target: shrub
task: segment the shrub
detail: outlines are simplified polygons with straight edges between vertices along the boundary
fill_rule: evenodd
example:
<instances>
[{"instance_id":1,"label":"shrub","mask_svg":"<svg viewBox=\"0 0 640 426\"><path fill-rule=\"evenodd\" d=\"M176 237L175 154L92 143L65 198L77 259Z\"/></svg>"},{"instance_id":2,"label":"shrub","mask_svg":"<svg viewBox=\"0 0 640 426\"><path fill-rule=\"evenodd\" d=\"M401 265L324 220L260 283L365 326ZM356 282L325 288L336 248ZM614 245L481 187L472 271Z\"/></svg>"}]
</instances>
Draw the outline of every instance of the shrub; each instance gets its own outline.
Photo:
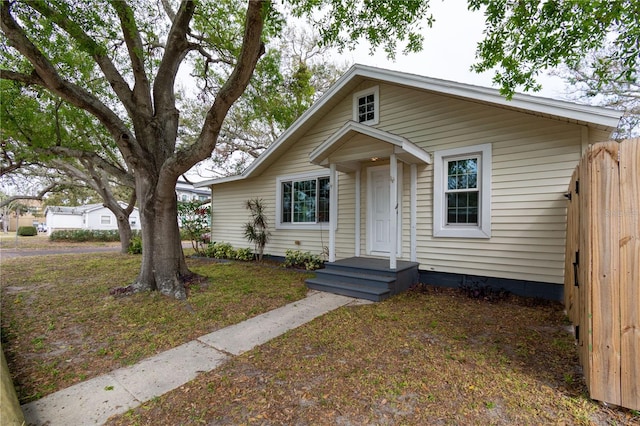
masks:
<instances>
[{"instance_id":1,"label":"shrub","mask_svg":"<svg viewBox=\"0 0 640 426\"><path fill-rule=\"evenodd\" d=\"M285 255L284 267L303 268L303 267L307 270L312 270L319 269L323 266L324 262L322 258L318 255L315 255L309 252L303 252L299 250L286 250Z\"/></svg>"},{"instance_id":2,"label":"shrub","mask_svg":"<svg viewBox=\"0 0 640 426\"><path fill-rule=\"evenodd\" d=\"M20 226L17 231L18 235L21 236L33 236L37 235L37 228L33 226Z\"/></svg>"},{"instance_id":3,"label":"shrub","mask_svg":"<svg viewBox=\"0 0 640 426\"><path fill-rule=\"evenodd\" d=\"M129 244L129 246L127 250L129 254L141 254L142 252L142 239L141 237L136 235L137 236L133 236Z\"/></svg>"},{"instance_id":4,"label":"shrub","mask_svg":"<svg viewBox=\"0 0 640 426\"><path fill-rule=\"evenodd\" d=\"M109 242L120 241L120 237L117 230L93 230L77 229L75 230L60 230L52 232L49 238L52 241L62 241L85 242L90 241ZM133 235L136 235L135 231Z\"/></svg>"},{"instance_id":5,"label":"shrub","mask_svg":"<svg viewBox=\"0 0 640 426\"><path fill-rule=\"evenodd\" d=\"M265 246L269 240L271 234L268 229L267 222L267 218L264 212L265 208L263 200L258 198L247 200L245 207L251 212L251 221L245 224L244 231L245 238L251 243L253 243L258 257L258 261L262 261Z\"/></svg>"},{"instance_id":6,"label":"shrub","mask_svg":"<svg viewBox=\"0 0 640 426\"><path fill-rule=\"evenodd\" d=\"M237 253L230 243L220 242L214 242L209 244L205 250L205 254L207 257L211 257L219 259L236 259Z\"/></svg>"},{"instance_id":7,"label":"shrub","mask_svg":"<svg viewBox=\"0 0 640 426\"><path fill-rule=\"evenodd\" d=\"M203 206L201 202L178 202L178 217L181 228L181 239L186 239L192 241L192 246L197 255L205 255L206 245L207 241L202 237L210 232L211 211L210 206Z\"/></svg>"},{"instance_id":8,"label":"shrub","mask_svg":"<svg viewBox=\"0 0 640 426\"><path fill-rule=\"evenodd\" d=\"M249 248L245 248L241 249L237 249L235 258L238 260L243 261L250 261L254 259L254 255L253 251Z\"/></svg>"}]
</instances>

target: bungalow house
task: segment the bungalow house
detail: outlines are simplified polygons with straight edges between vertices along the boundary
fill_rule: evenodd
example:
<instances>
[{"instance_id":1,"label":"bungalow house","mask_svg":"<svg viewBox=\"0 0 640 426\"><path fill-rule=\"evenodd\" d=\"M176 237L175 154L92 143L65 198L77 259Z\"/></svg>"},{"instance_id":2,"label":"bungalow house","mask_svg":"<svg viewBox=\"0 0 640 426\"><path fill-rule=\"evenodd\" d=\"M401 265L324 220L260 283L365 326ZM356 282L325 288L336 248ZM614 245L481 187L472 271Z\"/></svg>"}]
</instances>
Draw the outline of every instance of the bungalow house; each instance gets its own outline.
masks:
<instances>
[{"instance_id":1,"label":"bungalow house","mask_svg":"<svg viewBox=\"0 0 640 426\"><path fill-rule=\"evenodd\" d=\"M65 206L49 206L45 209L45 213L47 228L49 233L58 230L83 229L90 230L118 230L116 216L108 209L101 204L91 204L89 205L77 206L73 207ZM135 207L129 218L129 220L132 230L141 230L138 208ZM127 206L122 203L123 208Z\"/></svg>"},{"instance_id":2,"label":"bungalow house","mask_svg":"<svg viewBox=\"0 0 640 426\"><path fill-rule=\"evenodd\" d=\"M212 239L244 248L243 224L250 218L244 202L259 196L265 204L272 236L264 252L282 257L288 248L327 254L327 267L306 283L312 288L379 300L407 288L414 281L446 286L479 285L506 289L517 294L562 300L563 286L567 189L572 172L587 145L609 139L622 114L616 111L527 95L516 95L508 101L496 90L356 64L240 175L202 182L197 185L212 187Z\"/></svg>"}]
</instances>

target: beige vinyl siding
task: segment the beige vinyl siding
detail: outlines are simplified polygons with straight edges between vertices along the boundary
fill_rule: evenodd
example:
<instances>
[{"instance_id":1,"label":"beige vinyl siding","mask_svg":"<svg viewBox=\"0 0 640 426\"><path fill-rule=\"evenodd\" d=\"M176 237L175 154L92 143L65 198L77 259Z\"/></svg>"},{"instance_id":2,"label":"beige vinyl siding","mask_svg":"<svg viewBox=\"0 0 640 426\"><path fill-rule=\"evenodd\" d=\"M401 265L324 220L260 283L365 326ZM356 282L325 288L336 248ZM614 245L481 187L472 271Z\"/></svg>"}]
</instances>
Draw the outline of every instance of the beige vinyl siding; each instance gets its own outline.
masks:
<instances>
[{"instance_id":1,"label":"beige vinyl siding","mask_svg":"<svg viewBox=\"0 0 640 426\"><path fill-rule=\"evenodd\" d=\"M309 164L309 153L345 123L345 117L351 117L351 101L345 100L326 116L322 121L323 126L316 126L299 140L266 171L256 178L221 184L213 186L212 213L212 240L230 242L235 247L248 247L249 245L242 235L243 226L249 220L249 212L244 208L244 204L249 198L260 197L264 200L272 236L265 248L265 253L282 257L288 249L307 251L317 254L322 254L325 247L329 247L329 237L328 224L321 229L276 229L275 223L277 202L276 197L276 181L278 177L323 170L329 175L329 169ZM353 256L354 250L354 213L355 209L354 190L354 176L338 173L338 193L340 198L338 202L338 225L336 239L336 254L338 258Z\"/></svg>"},{"instance_id":2,"label":"beige vinyl siding","mask_svg":"<svg viewBox=\"0 0 640 426\"><path fill-rule=\"evenodd\" d=\"M566 202L563 196L568 184L571 173L579 158L581 146L581 126L485 105L383 84L380 89L381 114L379 127L392 133L400 134L430 153L437 150L492 143L492 239L432 238L433 192L433 165L418 167L418 258L421 269L445 272L470 274L556 283L562 283L563 273ZM404 238L408 240L410 235L404 231ZM404 200L407 211L409 207L408 200ZM403 219L408 224L408 214ZM410 184L407 175L405 185Z\"/></svg>"},{"instance_id":3,"label":"beige vinyl siding","mask_svg":"<svg viewBox=\"0 0 640 426\"><path fill-rule=\"evenodd\" d=\"M375 127L404 137L431 154L439 150L490 143L492 147L492 237L488 239L433 238L433 165L417 165L417 254L421 269L435 271L527 280L561 284L563 280L566 212L566 201L563 196L584 144L608 139L608 132L545 117L393 85L366 82L355 88L354 92L378 85L380 90L380 123ZM265 250L268 254L281 255L288 249L298 249L318 254L329 245L329 230L301 230L275 229L276 177L323 169L309 163L309 153L352 118L352 94L348 94L258 177L214 186L213 201L213 238L217 241L227 241L239 247L249 246L242 236L242 228L249 215L243 206L247 199L257 196L264 198L272 227L272 237ZM355 173L339 173L338 225L336 235L336 258L353 256L355 249ZM410 258L411 173L409 165L403 165L401 259ZM365 257L367 248L367 167L388 164L388 158L381 161L363 163L361 171L360 253ZM357 135L340 153L340 158L349 158L359 150L370 149L379 144Z\"/></svg>"}]
</instances>

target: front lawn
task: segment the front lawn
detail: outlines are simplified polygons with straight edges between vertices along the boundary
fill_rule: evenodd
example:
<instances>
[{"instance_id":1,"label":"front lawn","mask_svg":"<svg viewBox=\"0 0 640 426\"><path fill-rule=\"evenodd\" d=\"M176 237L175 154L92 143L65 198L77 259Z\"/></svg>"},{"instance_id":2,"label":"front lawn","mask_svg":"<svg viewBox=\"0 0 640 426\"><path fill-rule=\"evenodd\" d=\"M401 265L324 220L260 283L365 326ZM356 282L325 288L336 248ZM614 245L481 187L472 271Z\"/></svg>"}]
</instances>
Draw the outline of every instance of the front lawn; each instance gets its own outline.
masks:
<instances>
[{"instance_id":1,"label":"front lawn","mask_svg":"<svg viewBox=\"0 0 640 426\"><path fill-rule=\"evenodd\" d=\"M208 278L205 282L191 284L188 301L171 300L156 293L148 293L119 297L110 294L110 289L130 285L140 269L140 257L115 253L53 255L2 260L0 279L2 291L1 321L2 343L21 403L29 402L78 382L136 362L216 330L303 298L307 292L303 280L310 275L273 266L239 262L219 263L206 259L187 259L191 270Z\"/></svg>"},{"instance_id":2,"label":"front lawn","mask_svg":"<svg viewBox=\"0 0 640 426\"><path fill-rule=\"evenodd\" d=\"M167 394L110 420L109 425L205 424L210 425L487 425L615 425L640 424L638 413L608 408L588 399L578 364L573 338L567 331L567 324L561 306L514 298L496 303L472 299L455 292L430 289L426 292L411 292L377 304L343 307L267 343Z\"/></svg>"},{"instance_id":3,"label":"front lawn","mask_svg":"<svg viewBox=\"0 0 640 426\"><path fill-rule=\"evenodd\" d=\"M514 424L613 425L640 424L638 412L607 407L588 399L562 305L512 297L494 303L469 298L456 291L423 286L420 291L409 292L380 303L340 308L238 357L179 388L110 420L111 425L204 424L395 425ZM207 259L187 259L191 269L210 280L191 284L188 301L176 301L154 294L115 297L108 290L129 284L139 271L139 256L108 253L3 259L1 267L2 306L1 317L3 345L22 404L83 380L125 366L208 333L304 297L306 274L269 265L237 262L220 263Z\"/></svg>"}]
</instances>

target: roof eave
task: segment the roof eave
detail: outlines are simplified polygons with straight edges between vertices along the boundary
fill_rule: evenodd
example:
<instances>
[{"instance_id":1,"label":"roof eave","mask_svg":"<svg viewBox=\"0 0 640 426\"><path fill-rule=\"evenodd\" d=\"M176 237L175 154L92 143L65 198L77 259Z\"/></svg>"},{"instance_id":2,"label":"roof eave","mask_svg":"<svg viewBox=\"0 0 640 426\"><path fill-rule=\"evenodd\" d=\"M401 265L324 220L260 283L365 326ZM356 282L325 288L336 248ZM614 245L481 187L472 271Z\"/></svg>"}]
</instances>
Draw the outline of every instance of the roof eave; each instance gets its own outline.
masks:
<instances>
[{"instance_id":1,"label":"roof eave","mask_svg":"<svg viewBox=\"0 0 640 426\"><path fill-rule=\"evenodd\" d=\"M612 130L616 128L623 112L604 108L570 103L570 102L521 94L515 94L511 100L507 100L495 89L427 77L402 72L357 64L354 65L340 78L272 144L240 175L203 181L193 186L201 187L240 180L251 177L289 138L294 136L305 124L310 118L329 103L331 99L356 79L373 79L468 99L551 116L573 120L589 125L602 126Z\"/></svg>"}]
</instances>

